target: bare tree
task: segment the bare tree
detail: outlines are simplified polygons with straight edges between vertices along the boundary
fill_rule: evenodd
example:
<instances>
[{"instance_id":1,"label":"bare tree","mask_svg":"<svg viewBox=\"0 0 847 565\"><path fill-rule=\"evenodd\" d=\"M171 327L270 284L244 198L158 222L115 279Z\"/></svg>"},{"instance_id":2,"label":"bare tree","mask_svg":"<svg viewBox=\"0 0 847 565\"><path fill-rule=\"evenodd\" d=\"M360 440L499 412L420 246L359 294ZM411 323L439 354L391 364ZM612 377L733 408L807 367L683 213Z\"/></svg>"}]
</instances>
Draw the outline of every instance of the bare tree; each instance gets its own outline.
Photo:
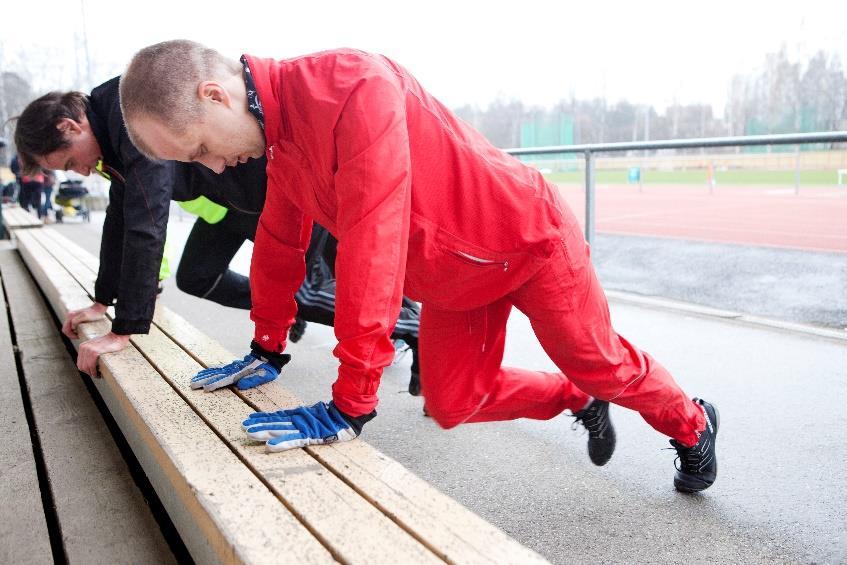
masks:
<instances>
[{"instance_id":1,"label":"bare tree","mask_svg":"<svg viewBox=\"0 0 847 565\"><path fill-rule=\"evenodd\" d=\"M14 126L9 120L13 117L18 115L33 98L33 93L28 81L16 73L12 72L0 72L0 123L3 127L1 135L9 140L9 146L3 150L7 153L0 162L7 163L10 156L14 154L13 130Z\"/></svg>"}]
</instances>

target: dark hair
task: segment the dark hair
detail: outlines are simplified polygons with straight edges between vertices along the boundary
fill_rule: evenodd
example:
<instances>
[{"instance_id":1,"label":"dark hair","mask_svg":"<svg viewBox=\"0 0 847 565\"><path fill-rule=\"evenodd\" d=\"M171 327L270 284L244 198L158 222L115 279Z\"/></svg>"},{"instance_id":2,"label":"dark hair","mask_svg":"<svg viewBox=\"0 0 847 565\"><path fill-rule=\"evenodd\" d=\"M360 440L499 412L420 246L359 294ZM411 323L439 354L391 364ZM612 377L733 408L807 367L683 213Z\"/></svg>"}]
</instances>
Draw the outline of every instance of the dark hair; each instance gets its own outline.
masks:
<instances>
[{"instance_id":1,"label":"dark hair","mask_svg":"<svg viewBox=\"0 0 847 565\"><path fill-rule=\"evenodd\" d=\"M54 91L44 95L30 103L19 116L15 118L17 122L14 137L22 167L27 171L38 167L36 159L65 148L71 144L57 127L58 123L65 118L80 121L85 114L89 103L86 95L77 91L63 92Z\"/></svg>"}]
</instances>

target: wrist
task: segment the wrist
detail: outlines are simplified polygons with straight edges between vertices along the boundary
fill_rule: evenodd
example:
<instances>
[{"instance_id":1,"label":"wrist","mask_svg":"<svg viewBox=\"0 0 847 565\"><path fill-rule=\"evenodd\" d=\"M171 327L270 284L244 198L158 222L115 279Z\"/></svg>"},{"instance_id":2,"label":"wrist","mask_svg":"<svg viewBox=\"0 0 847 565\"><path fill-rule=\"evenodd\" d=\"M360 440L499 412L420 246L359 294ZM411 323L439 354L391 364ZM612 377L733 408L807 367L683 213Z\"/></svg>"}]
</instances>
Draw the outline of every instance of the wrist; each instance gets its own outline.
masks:
<instances>
[{"instance_id":1,"label":"wrist","mask_svg":"<svg viewBox=\"0 0 847 565\"><path fill-rule=\"evenodd\" d=\"M377 413L375 409L370 412L369 413L354 417L349 415L338 409L334 402L330 402L336 411L341 415L355 433L358 437L359 436L364 425L376 417Z\"/></svg>"},{"instance_id":2,"label":"wrist","mask_svg":"<svg viewBox=\"0 0 847 565\"><path fill-rule=\"evenodd\" d=\"M94 302L90 308L99 314L105 314L108 308L108 306L98 302Z\"/></svg>"},{"instance_id":3,"label":"wrist","mask_svg":"<svg viewBox=\"0 0 847 565\"><path fill-rule=\"evenodd\" d=\"M110 338L115 341L125 346L129 343L131 336L129 335L117 334L113 332L110 332Z\"/></svg>"},{"instance_id":4,"label":"wrist","mask_svg":"<svg viewBox=\"0 0 847 565\"><path fill-rule=\"evenodd\" d=\"M271 352L263 348L254 340L251 343L251 354L274 367L278 371L282 369L290 360L291 356L288 354Z\"/></svg>"}]
</instances>

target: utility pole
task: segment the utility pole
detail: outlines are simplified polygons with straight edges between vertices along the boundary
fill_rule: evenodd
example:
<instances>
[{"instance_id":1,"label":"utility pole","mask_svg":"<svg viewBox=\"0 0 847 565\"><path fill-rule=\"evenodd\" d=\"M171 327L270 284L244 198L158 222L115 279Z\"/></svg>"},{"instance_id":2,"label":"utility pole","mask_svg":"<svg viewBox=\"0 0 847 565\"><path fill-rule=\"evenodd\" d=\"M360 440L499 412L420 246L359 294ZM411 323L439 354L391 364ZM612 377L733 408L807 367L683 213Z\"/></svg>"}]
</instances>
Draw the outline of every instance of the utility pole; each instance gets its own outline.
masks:
<instances>
[{"instance_id":1,"label":"utility pole","mask_svg":"<svg viewBox=\"0 0 847 565\"><path fill-rule=\"evenodd\" d=\"M92 87L91 66L87 32L87 28L85 8L85 0L80 0L80 4L82 21L83 41L86 65L86 83L84 86L83 90L88 90Z\"/></svg>"},{"instance_id":2,"label":"utility pole","mask_svg":"<svg viewBox=\"0 0 847 565\"><path fill-rule=\"evenodd\" d=\"M644 137L644 141L649 141L650 137L650 124L651 112L652 106L648 104L645 108L645 114ZM648 152L643 150L643 156L647 156Z\"/></svg>"}]
</instances>

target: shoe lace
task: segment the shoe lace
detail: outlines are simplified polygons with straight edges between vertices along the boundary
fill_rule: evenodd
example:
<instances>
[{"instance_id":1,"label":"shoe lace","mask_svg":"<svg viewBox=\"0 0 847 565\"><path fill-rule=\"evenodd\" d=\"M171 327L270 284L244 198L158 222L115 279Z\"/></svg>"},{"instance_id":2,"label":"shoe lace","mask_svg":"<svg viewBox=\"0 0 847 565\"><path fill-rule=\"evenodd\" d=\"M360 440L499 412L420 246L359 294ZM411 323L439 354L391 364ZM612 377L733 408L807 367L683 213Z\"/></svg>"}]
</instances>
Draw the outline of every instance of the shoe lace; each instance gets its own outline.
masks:
<instances>
[{"instance_id":1,"label":"shoe lace","mask_svg":"<svg viewBox=\"0 0 847 565\"><path fill-rule=\"evenodd\" d=\"M605 416L605 412L602 406L598 405L593 405L588 408L580 411L573 415L575 419L570 428L575 431L580 423L587 431L590 438L598 439L604 437L603 435L608 427L609 420Z\"/></svg>"},{"instance_id":2,"label":"shoe lace","mask_svg":"<svg viewBox=\"0 0 847 565\"><path fill-rule=\"evenodd\" d=\"M675 467L678 471L691 474L698 474L702 472L711 461L709 454L710 439L707 434L703 434L697 444L692 447L688 447L671 438L670 443L677 453L677 456L674 462Z\"/></svg>"}]
</instances>

